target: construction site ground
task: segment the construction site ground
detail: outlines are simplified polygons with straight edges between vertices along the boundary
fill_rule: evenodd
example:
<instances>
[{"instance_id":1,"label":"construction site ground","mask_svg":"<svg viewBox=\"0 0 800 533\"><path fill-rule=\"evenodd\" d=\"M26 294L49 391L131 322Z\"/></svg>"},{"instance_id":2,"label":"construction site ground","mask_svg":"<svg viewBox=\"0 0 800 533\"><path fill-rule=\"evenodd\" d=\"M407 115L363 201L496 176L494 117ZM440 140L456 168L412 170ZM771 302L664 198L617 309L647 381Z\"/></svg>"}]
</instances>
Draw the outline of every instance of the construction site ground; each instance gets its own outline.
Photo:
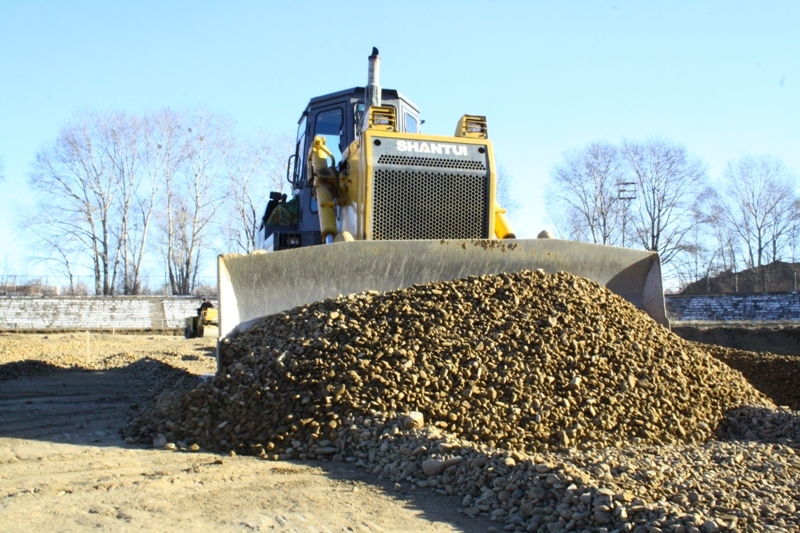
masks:
<instances>
[{"instance_id":1,"label":"construction site ground","mask_svg":"<svg viewBox=\"0 0 800 533\"><path fill-rule=\"evenodd\" d=\"M381 480L346 462L272 462L255 458L159 450L124 443L118 430L165 385L215 371L214 338L186 340L181 337L95 334L80 333L27 335L0 333L0 531L84 531L96 529L120 531L296 531L301 532L486 531L493 523L459 514L461 499Z\"/></svg>"},{"instance_id":2,"label":"construction site ground","mask_svg":"<svg viewBox=\"0 0 800 533\"><path fill-rule=\"evenodd\" d=\"M469 517L461 513L461 500L430 489L386 482L346 462L286 462L156 449L124 442L119 430L163 388L186 385L215 370L214 339L186 340L178 336L122 335L79 333L0 334L0 531L84 531L97 528L118 531L154 530L171 531L416 531L425 532L458 531L472 532L501 531L503 526L483 517ZM763 327L757 334L766 336L765 345L775 349Z\"/></svg>"},{"instance_id":3,"label":"construction site ground","mask_svg":"<svg viewBox=\"0 0 800 533\"><path fill-rule=\"evenodd\" d=\"M796 322L709 322L694 321L690 322L672 322L672 331L687 340L729 347L737 349L800 356L800 325Z\"/></svg>"}]
</instances>

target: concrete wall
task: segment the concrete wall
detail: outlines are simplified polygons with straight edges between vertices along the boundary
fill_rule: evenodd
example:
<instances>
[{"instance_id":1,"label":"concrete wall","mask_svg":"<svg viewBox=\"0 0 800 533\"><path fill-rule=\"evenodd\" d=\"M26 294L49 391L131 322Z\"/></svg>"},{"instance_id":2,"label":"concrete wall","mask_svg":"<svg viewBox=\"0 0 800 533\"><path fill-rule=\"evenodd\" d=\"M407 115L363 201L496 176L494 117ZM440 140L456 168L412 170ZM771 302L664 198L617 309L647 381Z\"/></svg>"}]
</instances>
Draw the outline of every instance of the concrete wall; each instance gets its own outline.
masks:
<instances>
[{"instance_id":1,"label":"concrete wall","mask_svg":"<svg viewBox=\"0 0 800 533\"><path fill-rule=\"evenodd\" d=\"M127 330L174 329L183 327L185 317L195 315L202 299L194 298L170 298L160 297L0 297L0 330L22 331L31 330L67 330L71 329L108 330L114 329ZM216 307L217 300L211 300Z\"/></svg>"},{"instance_id":2,"label":"concrete wall","mask_svg":"<svg viewBox=\"0 0 800 533\"><path fill-rule=\"evenodd\" d=\"M149 296L145 297L0 297L0 330L125 329L169 329L182 328L184 318L195 314L200 302L199 298L174 298ZM668 315L672 321L756 321L800 321L800 292L781 293L678 296L672 295L666 297Z\"/></svg>"},{"instance_id":3,"label":"concrete wall","mask_svg":"<svg viewBox=\"0 0 800 533\"><path fill-rule=\"evenodd\" d=\"M672 295L666 297L667 313L671 321L679 321L800 321L800 292L782 292L780 293L745 294L725 294L682 296Z\"/></svg>"}]
</instances>

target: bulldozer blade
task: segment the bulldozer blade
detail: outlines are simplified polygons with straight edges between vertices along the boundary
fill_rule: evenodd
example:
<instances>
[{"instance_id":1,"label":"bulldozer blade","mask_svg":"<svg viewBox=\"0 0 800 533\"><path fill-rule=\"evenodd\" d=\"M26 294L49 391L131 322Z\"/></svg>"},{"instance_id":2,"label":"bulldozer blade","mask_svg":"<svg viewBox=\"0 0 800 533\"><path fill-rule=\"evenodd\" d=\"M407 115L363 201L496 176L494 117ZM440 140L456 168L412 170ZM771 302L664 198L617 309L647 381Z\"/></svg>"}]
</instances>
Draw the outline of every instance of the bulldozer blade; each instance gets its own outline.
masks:
<instances>
[{"instance_id":1,"label":"bulldozer blade","mask_svg":"<svg viewBox=\"0 0 800 533\"><path fill-rule=\"evenodd\" d=\"M328 298L371 290L387 291L427 282L454 280L471 276L540 269L548 273L563 271L595 281L624 298L653 318L659 324L670 327L666 317L659 257L658 253L555 239L532 239L528 240L421 240L399 241L351 241L273 252L257 252L246 255L220 255L218 259L219 338L234 336L245 330L262 317Z\"/></svg>"}]
</instances>

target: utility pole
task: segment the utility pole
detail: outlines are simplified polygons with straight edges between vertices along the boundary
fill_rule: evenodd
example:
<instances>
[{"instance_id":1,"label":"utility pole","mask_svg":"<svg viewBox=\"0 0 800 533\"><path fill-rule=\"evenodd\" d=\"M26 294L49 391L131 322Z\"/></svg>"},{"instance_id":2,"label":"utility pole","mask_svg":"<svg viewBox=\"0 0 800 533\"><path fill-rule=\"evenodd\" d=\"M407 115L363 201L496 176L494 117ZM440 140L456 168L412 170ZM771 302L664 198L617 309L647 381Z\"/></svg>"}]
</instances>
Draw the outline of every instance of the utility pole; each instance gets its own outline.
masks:
<instances>
[{"instance_id":1,"label":"utility pole","mask_svg":"<svg viewBox=\"0 0 800 533\"><path fill-rule=\"evenodd\" d=\"M626 223L630 201L634 200L637 196L636 191L636 186L635 182L618 182L618 199L623 202L622 236L622 247L624 248L626 245L625 241L626 237Z\"/></svg>"}]
</instances>

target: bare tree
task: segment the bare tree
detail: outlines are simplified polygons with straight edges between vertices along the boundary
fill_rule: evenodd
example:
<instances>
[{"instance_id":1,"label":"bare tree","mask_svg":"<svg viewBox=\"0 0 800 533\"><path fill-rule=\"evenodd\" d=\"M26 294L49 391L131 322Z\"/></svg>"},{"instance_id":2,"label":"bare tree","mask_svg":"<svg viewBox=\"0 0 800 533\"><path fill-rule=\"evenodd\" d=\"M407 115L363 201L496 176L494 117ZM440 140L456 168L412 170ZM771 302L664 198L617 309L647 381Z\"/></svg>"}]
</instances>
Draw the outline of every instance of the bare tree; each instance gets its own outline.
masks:
<instances>
[{"instance_id":1,"label":"bare tree","mask_svg":"<svg viewBox=\"0 0 800 533\"><path fill-rule=\"evenodd\" d=\"M114 225L115 204L120 192L120 184L111 168L112 164L101 146L107 124L104 116L95 113L83 112L70 124L61 130L55 142L37 153L30 177L30 186L37 194L38 201L37 212L46 216L28 218L28 222L37 224L37 234L43 237L43 242L57 242L70 241L76 245L73 249L81 256L87 258L95 278L95 293L101 295L113 294L119 257Z\"/></svg>"},{"instance_id":2,"label":"bare tree","mask_svg":"<svg viewBox=\"0 0 800 533\"><path fill-rule=\"evenodd\" d=\"M212 247L212 222L224 199L225 193L222 189L225 175L223 165L230 146L230 123L227 119L201 110L184 119L186 123L179 128L182 138L183 163L176 173L165 183L166 201L166 218L167 266L170 285L173 294L189 295L197 285L202 253Z\"/></svg>"},{"instance_id":3,"label":"bare tree","mask_svg":"<svg viewBox=\"0 0 800 533\"><path fill-rule=\"evenodd\" d=\"M795 173L787 169L781 159L763 154L762 156L744 156L737 161L728 163L723 174L725 186L720 208L727 224L735 231L745 255L745 263L749 268L760 267L769 262L779 260L786 246L792 246L789 240L795 227L800 219L800 199L797 193L797 177Z\"/></svg>"},{"instance_id":4,"label":"bare tree","mask_svg":"<svg viewBox=\"0 0 800 533\"><path fill-rule=\"evenodd\" d=\"M798 261L798 245L800 245L800 218L796 221L790 226L787 238L789 242L789 250L790 254L788 258L789 258L790 262L794 263Z\"/></svg>"},{"instance_id":5,"label":"bare tree","mask_svg":"<svg viewBox=\"0 0 800 533\"><path fill-rule=\"evenodd\" d=\"M139 170L142 158L142 123L138 117L121 113L114 113L105 116L99 146L103 150L108 161L108 172L119 189L118 198L114 205L112 230L118 244L114 264L120 269L122 293L128 295L141 293L141 267L147 235L147 227L140 226L137 210L141 207L142 182Z\"/></svg>"},{"instance_id":6,"label":"bare tree","mask_svg":"<svg viewBox=\"0 0 800 533\"><path fill-rule=\"evenodd\" d=\"M226 245L226 249L244 253L252 252L256 247L256 241L264 209L268 201L270 192L283 192L286 182L286 162L293 149L293 140L288 137L275 137L262 134L257 142L239 141L228 152L226 168L228 193L226 197L226 206L222 230Z\"/></svg>"},{"instance_id":7,"label":"bare tree","mask_svg":"<svg viewBox=\"0 0 800 533\"><path fill-rule=\"evenodd\" d=\"M692 227L694 214L698 211L697 203L707 198L710 192L706 184L707 176L705 167L701 160L690 155L682 145L655 138L641 143L624 141L622 151L632 179L637 189L637 197L632 210L632 223L636 239L644 249L658 252L663 264L668 264L682 251L683 239Z\"/></svg>"},{"instance_id":8,"label":"bare tree","mask_svg":"<svg viewBox=\"0 0 800 533\"><path fill-rule=\"evenodd\" d=\"M722 256L724 249L717 244L716 236L718 228L714 213L708 211L708 204L697 203L691 214L691 228L685 235L673 262L673 265L681 287L683 288L704 279L709 280L711 276L721 270Z\"/></svg>"},{"instance_id":9,"label":"bare tree","mask_svg":"<svg viewBox=\"0 0 800 533\"><path fill-rule=\"evenodd\" d=\"M137 212L142 230L139 249L143 255L147 248L149 230L154 217L161 222L160 227L167 273L172 293L177 293L177 286L171 273L169 258L173 258L172 241L169 236L174 234L175 223L172 205L174 196L175 178L186 160L186 145L181 126L185 121L185 114L166 108L153 113L144 119L142 142L142 168L147 194L141 195Z\"/></svg>"},{"instance_id":10,"label":"bare tree","mask_svg":"<svg viewBox=\"0 0 800 533\"><path fill-rule=\"evenodd\" d=\"M507 168L503 164L498 162L496 165L496 195L497 201L501 208L505 209L507 214L511 214L519 210L521 206L519 199L515 195L512 186L512 178Z\"/></svg>"},{"instance_id":11,"label":"bare tree","mask_svg":"<svg viewBox=\"0 0 800 533\"><path fill-rule=\"evenodd\" d=\"M8 278L11 274L10 262L9 255L5 251L2 264L0 264L0 287L4 286L8 282ZM4 159L0 158L0 184L4 182L5 177L4 173L3 160Z\"/></svg>"},{"instance_id":12,"label":"bare tree","mask_svg":"<svg viewBox=\"0 0 800 533\"><path fill-rule=\"evenodd\" d=\"M556 221L560 231L572 239L589 241L595 243L611 245L619 243L622 237L621 229L623 205L619 199L619 183L624 182L625 170L618 150L614 145L603 142L593 142L581 149L565 153L562 162L556 165L551 172L548 194L548 210L552 218Z\"/></svg>"},{"instance_id":13,"label":"bare tree","mask_svg":"<svg viewBox=\"0 0 800 533\"><path fill-rule=\"evenodd\" d=\"M176 208L181 197L179 175L186 159L187 147L183 129L186 125L186 115L169 109L164 109L154 115L149 122L145 137L146 171L151 180L163 182L163 195L158 197L160 218L159 227L170 294L180 294L179 281L173 265L178 254L176 250L176 233L180 227L177 218L180 209Z\"/></svg>"},{"instance_id":14,"label":"bare tree","mask_svg":"<svg viewBox=\"0 0 800 533\"><path fill-rule=\"evenodd\" d=\"M8 286L13 278L13 268L11 259L9 253L5 251L0 262L0 291L3 291L2 287Z\"/></svg>"},{"instance_id":15,"label":"bare tree","mask_svg":"<svg viewBox=\"0 0 800 533\"><path fill-rule=\"evenodd\" d=\"M66 288L69 295L77 295L77 284L76 265L73 259L76 255L75 250L71 243L67 240L60 239L56 238L52 235L39 235L39 242L46 246L50 253L43 260L44 263L55 267L57 271L65 271L67 276L68 284Z\"/></svg>"},{"instance_id":16,"label":"bare tree","mask_svg":"<svg viewBox=\"0 0 800 533\"><path fill-rule=\"evenodd\" d=\"M180 112L164 109L141 117L120 112L81 112L60 131L54 142L39 150L30 175L30 184L38 199L35 216L25 212L20 225L29 233L29 242L39 262L50 264L69 277L69 291L75 291L76 279L89 270L93 275L96 295L141 294L148 269L159 264L154 253L160 244L170 291L174 294L190 294L196 289L199 278L210 265L203 264L204 253L224 250L223 239L241 244L241 251L253 250L260 211L266 203L266 190L279 190L283 184L286 149L282 140L265 137L257 143L242 141L235 143L230 119L202 110ZM226 196L229 200L227 213L221 209Z\"/></svg>"},{"instance_id":17,"label":"bare tree","mask_svg":"<svg viewBox=\"0 0 800 533\"><path fill-rule=\"evenodd\" d=\"M733 272L738 270L741 262L741 250L735 230L727 221L728 217L726 215L725 208L717 191L715 190L710 198L709 211L707 219L710 230L712 246L717 250L717 272Z\"/></svg>"}]
</instances>

